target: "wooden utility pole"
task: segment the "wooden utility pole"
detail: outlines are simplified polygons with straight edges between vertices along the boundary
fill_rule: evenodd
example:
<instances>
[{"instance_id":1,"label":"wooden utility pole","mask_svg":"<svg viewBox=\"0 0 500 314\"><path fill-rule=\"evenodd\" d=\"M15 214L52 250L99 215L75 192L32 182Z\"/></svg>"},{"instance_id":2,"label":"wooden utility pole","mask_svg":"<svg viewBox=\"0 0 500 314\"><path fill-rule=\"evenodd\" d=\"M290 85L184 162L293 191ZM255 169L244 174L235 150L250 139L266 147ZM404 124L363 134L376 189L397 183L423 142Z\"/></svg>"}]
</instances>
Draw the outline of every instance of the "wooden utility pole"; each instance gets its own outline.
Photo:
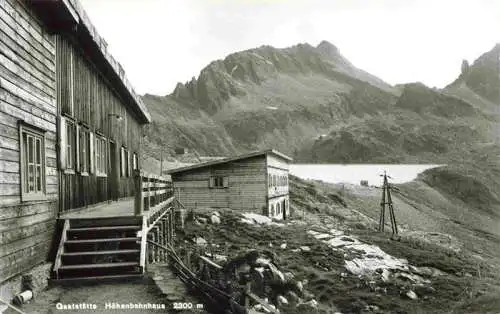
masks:
<instances>
[{"instance_id":1,"label":"wooden utility pole","mask_svg":"<svg viewBox=\"0 0 500 314\"><path fill-rule=\"evenodd\" d=\"M388 176L384 170L383 179L382 196L380 206L381 204L381 209L379 223L379 229L378 227L379 232L384 232L385 220L385 216L386 204L389 211L389 217L391 222L392 232L393 237L398 237L398 231L395 216L392 199L390 191L390 186L387 179L392 177Z\"/></svg>"}]
</instances>

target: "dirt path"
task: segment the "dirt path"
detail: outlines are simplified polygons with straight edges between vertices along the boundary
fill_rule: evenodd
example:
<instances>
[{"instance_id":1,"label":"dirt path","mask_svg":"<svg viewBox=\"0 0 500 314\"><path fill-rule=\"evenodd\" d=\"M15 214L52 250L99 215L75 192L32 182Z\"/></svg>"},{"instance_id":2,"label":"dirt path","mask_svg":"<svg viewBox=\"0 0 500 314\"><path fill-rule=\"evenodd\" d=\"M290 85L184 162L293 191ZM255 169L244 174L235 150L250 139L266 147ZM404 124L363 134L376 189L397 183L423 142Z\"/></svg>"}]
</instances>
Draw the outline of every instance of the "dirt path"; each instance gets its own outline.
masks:
<instances>
[{"instance_id":1,"label":"dirt path","mask_svg":"<svg viewBox=\"0 0 500 314\"><path fill-rule=\"evenodd\" d=\"M23 306L22 310L26 313L73 313L77 312L100 313L127 313L131 314L140 313L180 313L173 309L173 305L155 284L151 278L146 278L122 283L98 283L86 285L66 287L57 286L49 289L37 295L34 301ZM113 309L108 305L113 304L142 304L147 306L147 304L159 304L159 309L123 309L116 307ZM70 306L73 305L83 304L96 305L98 309L92 310L61 310L57 308L63 305ZM179 302L187 302L180 299Z\"/></svg>"}]
</instances>

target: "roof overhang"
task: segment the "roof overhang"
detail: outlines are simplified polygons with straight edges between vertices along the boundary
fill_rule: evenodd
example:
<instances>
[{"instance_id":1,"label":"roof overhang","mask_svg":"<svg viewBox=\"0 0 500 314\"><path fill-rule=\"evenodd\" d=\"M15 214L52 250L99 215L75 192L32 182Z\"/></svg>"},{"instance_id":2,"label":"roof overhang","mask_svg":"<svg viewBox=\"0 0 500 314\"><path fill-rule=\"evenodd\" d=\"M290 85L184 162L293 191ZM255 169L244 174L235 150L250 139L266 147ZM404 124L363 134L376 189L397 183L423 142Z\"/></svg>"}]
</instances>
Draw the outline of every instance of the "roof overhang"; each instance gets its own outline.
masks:
<instances>
[{"instance_id":1,"label":"roof overhang","mask_svg":"<svg viewBox=\"0 0 500 314\"><path fill-rule=\"evenodd\" d=\"M142 100L135 92L132 86L126 77L125 72L122 67L107 50L107 44L104 39L100 37L83 8L78 0L30 0L31 5L52 33L71 33L76 39L81 47L85 47L85 53L98 68L101 72L129 106L138 118L140 123L145 124L151 122L151 116Z\"/></svg>"},{"instance_id":2,"label":"roof overhang","mask_svg":"<svg viewBox=\"0 0 500 314\"><path fill-rule=\"evenodd\" d=\"M170 174L174 174L193 170L223 164L235 161L256 157L264 155L273 155L281 158L289 162L294 160L290 157L273 149L269 149L267 150L257 151L246 154L228 158L196 164L166 171L166 173Z\"/></svg>"}]
</instances>

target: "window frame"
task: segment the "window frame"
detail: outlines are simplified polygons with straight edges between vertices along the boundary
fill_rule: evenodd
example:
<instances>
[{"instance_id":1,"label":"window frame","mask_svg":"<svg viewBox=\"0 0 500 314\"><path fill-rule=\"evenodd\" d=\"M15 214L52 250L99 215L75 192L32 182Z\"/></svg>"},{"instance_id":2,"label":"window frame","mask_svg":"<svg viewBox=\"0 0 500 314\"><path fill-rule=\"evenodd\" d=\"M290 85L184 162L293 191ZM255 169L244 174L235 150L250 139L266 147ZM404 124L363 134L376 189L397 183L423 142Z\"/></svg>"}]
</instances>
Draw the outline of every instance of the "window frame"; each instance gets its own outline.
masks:
<instances>
[{"instance_id":1,"label":"window frame","mask_svg":"<svg viewBox=\"0 0 500 314\"><path fill-rule=\"evenodd\" d=\"M19 157L20 165L19 169L20 179L21 202L46 200L47 187L46 174L46 131L33 125L28 124L21 120L20 119L18 124L19 138ZM26 142L28 141L28 136L34 138L33 145L33 170L34 168L33 179L34 191L30 193L28 186L29 153L27 150L28 144L26 143L26 150L25 148L24 134L26 134ZM39 167L40 184L40 188L39 192L34 190L37 188L37 170ZM39 154L39 163L36 162L37 144L37 139L40 143Z\"/></svg>"},{"instance_id":2,"label":"window frame","mask_svg":"<svg viewBox=\"0 0 500 314\"><path fill-rule=\"evenodd\" d=\"M78 129L78 163L79 161L78 169L81 176L88 176L90 171L90 160L91 156L90 147L90 132L87 128L82 125L80 125Z\"/></svg>"},{"instance_id":3,"label":"window frame","mask_svg":"<svg viewBox=\"0 0 500 314\"><path fill-rule=\"evenodd\" d=\"M229 187L229 177L227 176L210 176L209 181L209 188L212 189L225 189Z\"/></svg>"},{"instance_id":4,"label":"window frame","mask_svg":"<svg viewBox=\"0 0 500 314\"><path fill-rule=\"evenodd\" d=\"M96 176L99 177L107 177L107 150L108 146L107 139L103 136L96 134L95 137L95 158Z\"/></svg>"},{"instance_id":5,"label":"window frame","mask_svg":"<svg viewBox=\"0 0 500 314\"><path fill-rule=\"evenodd\" d=\"M138 157L136 152L133 152L132 157L132 170L138 170Z\"/></svg>"},{"instance_id":6,"label":"window frame","mask_svg":"<svg viewBox=\"0 0 500 314\"><path fill-rule=\"evenodd\" d=\"M65 131L64 129L66 139L65 144L65 159L64 164L65 162L64 174L76 174L77 164L77 122L72 118L64 115L60 118L65 119ZM69 136L68 132L70 127L72 128L71 135L73 136Z\"/></svg>"},{"instance_id":7,"label":"window frame","mask_svg":"<svg viewBox=\"0 0 500 314\"><path fill-rule=\"evenodd\" d=\"M130 159L128 150L125 146L121 146L120 151L120 178L121 176L123 178L131 176L129 174L129 159Z\"/></svg>"}]
</instances>

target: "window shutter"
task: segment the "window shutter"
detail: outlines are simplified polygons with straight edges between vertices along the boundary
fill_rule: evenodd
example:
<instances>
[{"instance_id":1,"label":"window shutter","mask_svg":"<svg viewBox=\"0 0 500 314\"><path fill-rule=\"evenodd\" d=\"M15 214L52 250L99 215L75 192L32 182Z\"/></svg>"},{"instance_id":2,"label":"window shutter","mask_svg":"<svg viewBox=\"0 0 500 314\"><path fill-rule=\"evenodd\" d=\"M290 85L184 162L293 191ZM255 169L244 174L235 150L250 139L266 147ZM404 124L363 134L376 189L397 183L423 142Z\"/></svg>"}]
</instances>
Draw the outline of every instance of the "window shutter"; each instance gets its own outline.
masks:
<instances>
[{"instance_id":1,"label":"window shutter","mask_svg":"<svg viewBox=\"0 0 500 314\"><path fill-rule=\"evenodd\" d=\"M121 147L120 158L121 177L124 177L125 167L125 152L123 147Z\"/></svg>"},{"instance_id":2,"label":"window shutter","mask_svg":"<svg viewBox=\"0 0 500 314\"><path fill-rule=\"evenodd\" d=\"M80 170L80 126L78 125L76 125L76 142L75 140L76 146L76 154L75 158L76 162L75 166L75 170L78 171Z\"/></svg>"},{"instance_id":3,"label":"window shutter","mask_svg":"<svg viewBox=\"0 0 500 314\"><path fill-rule=\"evenodd\" d=\"M127 151L127 177L129 177L131 173L131 168L130 153L131 152Z\"/></svg>"},{"instance_id":4,"label":"window shutter","mask_svg":"<svg viewBox=\"0 0 500 314\"><path fill-rule=\"evenodd\" d=\"M94 141L95 141L94 137L94 133L90 132L89 133L89 172L92 174L96 173L95 172L95 160Z\"/></svg>"},{"instance_id":5,"label":"window shutter","mask_svg":"<svg viewBox=\"0 0 500 314\"><path fill-rule=\"evenodd\" d=\"M67 135L66 122L65 118L61 117L60 116L59 123L59 166L61 170L65 170L66 168L66 163L67 139Z\"/></svg>"},{"instance_id":6,"label":"window shutter","mask_svg":"<svg viewBox=\"0 0 500 314\"><path fill-rule=\"evenodd\" d=\"M223 177L223 186L224 188L228 188L228 177Z\"/></svg>"},{"instance_id":7,"label":"window shutter","mask_svg":"<svg viewBox=\"0 0 500 314\"><path fill-rule=\"evenodd\" d=\"M209 180L209 188L213 188L215 184L215 177L210 177Z\"/></svg>"}]
</instances>

